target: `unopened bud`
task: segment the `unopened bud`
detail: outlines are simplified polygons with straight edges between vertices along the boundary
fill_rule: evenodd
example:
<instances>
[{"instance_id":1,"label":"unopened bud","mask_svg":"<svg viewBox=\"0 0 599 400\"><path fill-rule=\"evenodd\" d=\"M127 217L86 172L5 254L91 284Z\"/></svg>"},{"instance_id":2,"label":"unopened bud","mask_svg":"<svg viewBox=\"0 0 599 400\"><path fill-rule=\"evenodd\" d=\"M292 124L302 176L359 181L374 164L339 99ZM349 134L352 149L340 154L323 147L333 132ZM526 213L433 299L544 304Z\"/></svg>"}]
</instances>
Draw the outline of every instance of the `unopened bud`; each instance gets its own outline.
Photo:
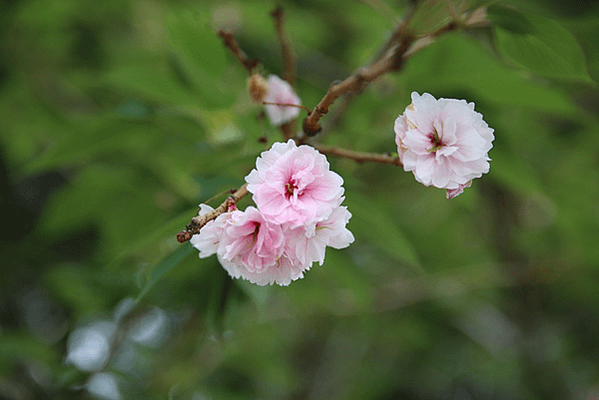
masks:
<instances>
[{"instance_id":1,"label":"unopened bud","mask_svg":"<svg viewBox=\"0 0 599 400\"><path fill-rule=\"evenodd\" d=\"M250 96L255 103L260 104L262 103L265 97L268 92L268 83L266 79L262 75L258 74L252 74L247 80L247 86Z\"/></svg>"}]
</instances>

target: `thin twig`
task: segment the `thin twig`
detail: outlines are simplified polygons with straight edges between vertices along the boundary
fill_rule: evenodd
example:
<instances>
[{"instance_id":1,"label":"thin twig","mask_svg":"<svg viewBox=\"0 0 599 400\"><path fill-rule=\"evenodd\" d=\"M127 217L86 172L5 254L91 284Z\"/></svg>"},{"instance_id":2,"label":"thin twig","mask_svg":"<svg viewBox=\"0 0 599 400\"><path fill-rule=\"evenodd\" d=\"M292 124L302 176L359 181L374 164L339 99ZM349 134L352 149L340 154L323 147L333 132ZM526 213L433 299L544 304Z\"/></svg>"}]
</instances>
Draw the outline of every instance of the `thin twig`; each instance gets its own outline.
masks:
<instances>
[{"instance_id":1,"label":"thin twig","mask_svg":"<svg viewBox=\"0 0 599 400\"><path fill-rule=\"evenodd\" d=\"M451 21L429 35L418 38L411 33L409 23L415 12L416 6L414 4L405 20L400 22L384 46L382 55L372 64L359 68L353 75L338 83L332 83L325 95L303 122L303 133L309 137L316 135L322 128L319 120L328 112L331 105L341 96L348 93L359 93L373 80L390 71L398 71L403 67L404 61L417 51L431 43L441 35L454 30L485 26L489 23L485 15L484 6L469 13L465 13L459 21ZM299 142L305 142L308 138L302 137Z\"/></svg>"},{"instance_id":2,"label":"thin twig","mask_svg":"<svg viewBox=\"0 0 599 400\"><path fill-rule=\"evenodd\" d=\"M284 14L282 8L279 6L270 13L273 18L275 23L275 29L277 32L281 47L284 64L284 70L282 76L282 78L288 82L291 86L295 86L295 58L286 35L283 28L283 18Z\"/></svg>"},{"instance_id":3,"label":"thin twig","mask_svg":"<svg viewBox=\"0 0 599 400\"><path fill-rule=\"evenodd\" d=\"M267 102L263 101L262 104L267 105L273 105L283 107L293 107L300 108L307 111L308 113L312 111L311 110L305 106L291 103L283 103Z\"/></svg>"},{"instance_id":4,"label":"thin twig","mask_svg":"<svg viewBox=\"0 0 599 400\"><path fill-rule=\"evenodd\" d=\"M303 126L304 133L308 136L313 136L322 129L319 121L324 115L328 113L330 107L337 98L344 94L352 92L359 92L365 88L370 82L387 72L401 69L403 62L403 56L416 37L407 34L398 45L393 47L378 61L366 67L360 68L351 76L339 83L332 83L328 91L311 113L304 121Z\"/></svg>"},{"instance_id":5,"label":"thin twig","mask_svg":"<svg viewBox=\"0 0 599 400\"><path fill-rule=\"evenodd\" d=\"M398 156L395 156L388 154L371 153L355 151L336 147L327 146L316 144L312 146L323 154L331 155L351 159L359 163L364 162L375 162L399 166L403 166Z\"/></svg>"},{"instance_id":6,"label":"thin twig","mask_svg":"<svg viewBox=\"0 0 599 400\"><path fill-rule=\"evenodd\" d=\"M219 30L218 34L222 39L224 43L231 51L246 69L250 75L254 72L253 71L261 62L257 59L249 59L245 52L240 48L237 42L234 37L233 33L227 30Z\"/></svg>"},{"instance_id":7,"label":"thin twig","mask_svg":"<svg viewBox=\"0 0 599 400\"><path fill-rule=\"evenodd\" d=\"M230 189L223 192L215 194L214 196L204 202L204 204L208 204L215 200L217 198L223 196L228 193L231 194L235 193L238 190L236 189ZM200 211L198 208L198 215Z\"/></svg>"},{"instance_id":8,"label":"thin twig","mask_svg":"<svg viewBox=\"0 0 599 400\"><path fill-rule=\"evenodd\" d=\"M182 231L177 234L177 241L181 243L190 240L193 235L199 233L200 229L210 221L217 218L220 215L228 211L230 207L234 206L239 200L249 193L247 189L247 183L242 186L230 196L220 206L204 215L192 217L190 224L186 225L186 230Z\"/></svg>"},{"instance_id":9,"label":"thin twig","mask_svg":"<svg viewBox=\"0 0 599 400\"><path fill-rule=\"evenodd\" d=\"M284 141L286 141L291 138L293 138L296 134L296 120L295 118L292 120L287 122L280 125L279 128L283 133ZM290 103L282 103L266 102L262 102L263 105L272 105L284 107L295 107L300 108L307 111L309 115L311 111L310 109L304 106Z\"/></svg>"},{"instance_id":10,"label":"thin twig","mask_svg":"<svg viewBox=\"0 0 599 400\"><path fill-rule=\"evenodd\" d=\"M328 112L331 104L339 97L345 94L358 93L362 90L373 80L383 74L392 70L398 71L402 67L403 61L403 55L408 49L415 39L409 31L409 24L415 13L417 6L416 4L410 8L406 17L400 21L375 58L369 65L360 68L351 76L340 83L331 85L328 91L310 115L304 121L303 127L304 133L308 136L313 136L322 130L319 120Z\"/></svg>"},{"instance_id":11,"label":"thin twig","mask_svg":"<svg viewBox=\"0 0 599 400\"><path fill-rule=\"evenodd\" d=\"M401 38L408 30L411 22L416 13L418 6L421 3L416 2L410 6L406 15L403 19L396 24L395 28L391 34L377 54L373 61L374 62L379 59L383 57L392 46L400 42Z\"/></svg>"},{"instance_id":12,"label":"thin twig","mask_svg":"<svg viewBox=\"0 0 599 400\"><path fill-rule=\"evenodd\" d=\"M393 45L398 44L400 40L408 31L409 25L416 11L418 3L415 3L410 7L406 16L396 24L395 29L369 64L372 65L382 58L389 50ZM336 108L333 116L328 118L328 123L323 126L319 135L309 142L312 143L316 143L329 131L335 126L341 118L343 114L349 107L349 105L354 98L354 94L360 94L358 93L351 92L345 94ZM377 0L364 0L362 1L369 4L373 7L376 5L378 7L387 7ZM393 15L390 8L388 9L389 15Z\"/></svg>"}]
</instances>

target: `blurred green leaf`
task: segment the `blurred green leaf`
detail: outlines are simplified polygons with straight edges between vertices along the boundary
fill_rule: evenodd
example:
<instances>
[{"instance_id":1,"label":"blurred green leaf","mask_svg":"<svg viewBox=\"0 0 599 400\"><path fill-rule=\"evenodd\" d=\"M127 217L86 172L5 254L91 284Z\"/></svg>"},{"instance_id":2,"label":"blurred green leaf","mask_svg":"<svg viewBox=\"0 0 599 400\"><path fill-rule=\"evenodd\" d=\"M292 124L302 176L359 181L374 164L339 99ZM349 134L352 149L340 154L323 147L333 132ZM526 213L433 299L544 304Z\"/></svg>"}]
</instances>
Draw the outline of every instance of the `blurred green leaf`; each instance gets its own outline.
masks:
<instances>
[{"instance_id":1,"label":"blurred green leaf","mask_svg":"<svg viewBox=\"0 0 599 400\"><path fill-rule=\"evenodd\" d=\"M138 295L135 301L138 302L143 299L156 283L167 273L174 267L191 254L193 250L193 246L188 241L186 243L179 245L177 249L169 255L162 259L154 269L150 273L147 279L147 281Z\"/></svg>"},{"instance_id":2,"label":"blurred green leaf","mask_svg":"<svg viewBox=\"0 0 599 400\"><path fill-rule=\"evenodd\" d=\"M16 361L23 360L30 360L34 359L48 363L56 362L60 357L58 349L50 343L46 343L29 334L24 334L20 332L3 332L0 342L0 371L5 376L9 376L11 372L9 366Z\"/></svg>"},{"instance_id":3,"label":"blurred green leaf","mask_svg":"<svg viewBox=\"0 0 599 400\"><path fill-rule=\"evenodd\" d=\"M410 102L410 91L472 101L496 133L490 171L460 198L447 202L442 189L426 188L398 167L330 158L331 165L344 179L355 242L347 249L327 249L326 261L289 286L259 286L231 278L214 257L200 260L189 244L175 247L173 235L189 221L199 203L218 192L240 185L265 145L257 139L266 135L269 144L282 138L244 94L246 73L214 33L219 28L231 29L249 56L263 59L266 71L281 72L281 52L267 2L171 2L160 0L12 1L0 14L0 152L5 220L2 288L0 295L0 393L28 398L89 397L85 386L95 374L64 363L72 349L74 328L97 319L112 319L139 294L140 316L163 315L164 342L153 347L134 340L154 329L140 329L137 317L118 326L113 340L106 337L113 358L101 371L117 379L118 397L147 399L238 398L447 398L448 394L530 399L590 397L597 381L598 272L599 196L597 89L581 82L580 53L564 31L516 9L493 4L488 9L495 28L448 32L411 56L401 71L381 76L345 105L340 97L321 122L335 125L324 139L330 145L377 153L394 152L393 122ZM343 79L371 59L413 2L319 2L284 2L284 27L297 59L297 88L303 103L312 109L335 79ZM521 0L517 7L534 9L569 28L583 46L591 77L597 75L598 11L574 2ZM491 3L483 0L422 0L410 26L415 34L431 32L453 19L450 13ZM525 57L533 44L570 82L558 82L510 57L496 40L496 49L508 62L500 63L488 41L495 31L521 46ZM403 303L387 312L374 312L385 286ZM56 189L45 175L63 174L65 183ZM27 296L30 288L48 296L48 303ZM24 238L14 234L14 224L32 228ZM55 333L53 342L30 322L43 323L43 332ZM547 345L522 348L521 343L542 343ZM251 203L251 196L243 198L240 209ZM559 62L542 53L550 49ZM413 273L421 264L427 274Z\"/></svg>"},{"instance_id":4,"label":"blurred green leaf","mask_svg":"<svg viewBox=\"0 0 599 400\"><path fill-rule=\"evenodd\" d=\"M118 255L115 256L106 267L108 270L113 269L120 265L126 258L145 249L153 246L166 238L173 237L186 226L197 211L197 206L192 209L189 209L175 217L167 221L161 221L153 228L146 229L145 234L136 238L136 240L125 244L121 249Z\"/></svg>"},{"instance_id":5,"label":"blurred green leaf","mask_svg":"<svg viewBox=\"0 0 599 400\"><path fill-rule=\"evenodd\" d=\"M531 14L527 16L505 7L496 6L491 9L491 19L498 22L495 26L498 47L502 54L519 65L533 72L547 77L582 81L589 83L593 82L588 74L584 56L574 36L559 23L551 19ZM507 14L514 18L511 24L506 23Z\"/></svg>"},{"instance_id":6,"label":"blurred green leaf","mask_svg":"<svg viewBox=\"0 0 599 400\"><path fill-rule=\"evenodd\" d=\"M159 132L155 126L147 121L142 121L122 119L108 115L104 115L87 123L73 126L54 139L48 149L39 155L27 165L24 172L32 173L58 167L73 166L89 162L91 158L123 149L134 148L144 148L151 143Z\"/></svg>"},{"instance_id":7,"label":"blurred green leaf","mask_svg":"<svg viewBox=\"0 0 599 400\"><path fill-rule=\"evenodd\" d=\"M198 12L190 9L170 7L166 20L171 46L174 54L171 59L172 65L184 81L188 81L194 89L198 90L205 106L222 108L231 105L236 98L237 91L223 89L220 79L227 63L226 50L216 32L209 27L209 21Z\"/></svg>"},{"instance_id":8,"label":"blurred green leaf","mask_svg":"<svg viewBox=\"0 0 599 400\"><path fill-rule=\"evenodd\" d=\"M384 208L377 206L375 199L369 199L356 192L352 192L350 196L345 199L344 203L352 214L349 224L349 229L353 231L356 237L361 237L371 242L371 244L379 248L396 260L411 266L418 272L422 272L422 270L418 256L413 246L387 212Z\"/></svg>"},{"instance_id":9,"label":"blurred green leaf","mask_svg":"<svg viewBox=\"0 0 599 400\"><path fill-rule=\"evenodd\" d=\"M202 103L202 99L198 95L187 89L178 81L175 78L166 66L166 61L163 66L155 65L155 62L139 60L135 65L121 66L110 72L105 77L105 82L109 85L126 92L132 92L148 100L160 103L183 105L197 105Z\"/></svg>"},{"instance_id":10,"label":"blurred green leaf","mask_svg":"<svg viewBox=\"0 0 599 400\"><path fill-rule=\"evenodd\" d=\"M487 15L494 24L510 32L517 34L530 34L535 32L535 27L525 15L515 8L500 4L491 4L487 9Z\"/></svg>"},{"instance_id":11,"label":"blurred green leaf","mask_svg":"<svg viewBox=\"0 0 599 400\"><path fill-rule=\"evenodd\" d=\"M520 73L497 62L490 52L477 42L462 35L452 34L441 38L434 45L417 52L406 65L404 73L399 78L404 85L419 92L428 91L437 97L446 97L455 97L469 95L468 100L473 101L480 99L497 106L516 105L545 110L562 114L571 114L575 108L566 96L555 86L539 84L523 77ZM405 101L409 100L409 91L407 90Z\"/></svg>"}]
</instances>

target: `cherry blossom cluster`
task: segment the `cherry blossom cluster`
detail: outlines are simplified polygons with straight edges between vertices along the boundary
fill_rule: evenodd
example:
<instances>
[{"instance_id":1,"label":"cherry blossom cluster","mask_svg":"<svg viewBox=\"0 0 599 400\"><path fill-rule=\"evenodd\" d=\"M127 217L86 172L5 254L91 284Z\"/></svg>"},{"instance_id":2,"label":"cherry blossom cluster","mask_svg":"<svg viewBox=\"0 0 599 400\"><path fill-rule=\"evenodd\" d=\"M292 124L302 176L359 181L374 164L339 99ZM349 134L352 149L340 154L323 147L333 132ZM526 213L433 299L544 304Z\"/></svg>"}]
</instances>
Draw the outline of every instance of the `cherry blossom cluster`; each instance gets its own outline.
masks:
<instances>
[{"instance_id":1,"label":"cherry blossom cluster","mask_svg":"<svg viewBox=\"0 0 599 400\"><path fill-rule=\"evenodd\" d=\"M489 171L489 161L488 152L492 147L493 131L483 119L481 114L474 110L474 103L468 103L464 100L448 99L436 99L426 92L421 96L414 91L411 96L412 102L395 121L395 138L400 159L406 171L412 171L417 181L425 185L446 189L448 200L460 194L472 184L472 179L480 177Z\"/></svg>"},{"instance_id":2,"label":"cherry blossom cluster","mask_svg":"<svg viewBox=\"0 0 599 400\"><path fill-rule=\"evenodd\" d=\"M234 209L220 215L201 229L199 234L193 236L190 241L200 252L200 259L216 254L219 261L233 278L243 278L259 285L274 284L287 285L292 281L301 278L314 262L324 263L326 246L339 249L349 246L354 240L353 234L345 227L352 215L342 204L344 198L343 179L330 169L326 157L310 146L304 145L298 147L292 139L285 143L276 143L257 159L256 166L245 179L256 206L249 206L243 211ZM203 203L200 207L200 216L213 209Z\"/></svg>"}]
</instances>

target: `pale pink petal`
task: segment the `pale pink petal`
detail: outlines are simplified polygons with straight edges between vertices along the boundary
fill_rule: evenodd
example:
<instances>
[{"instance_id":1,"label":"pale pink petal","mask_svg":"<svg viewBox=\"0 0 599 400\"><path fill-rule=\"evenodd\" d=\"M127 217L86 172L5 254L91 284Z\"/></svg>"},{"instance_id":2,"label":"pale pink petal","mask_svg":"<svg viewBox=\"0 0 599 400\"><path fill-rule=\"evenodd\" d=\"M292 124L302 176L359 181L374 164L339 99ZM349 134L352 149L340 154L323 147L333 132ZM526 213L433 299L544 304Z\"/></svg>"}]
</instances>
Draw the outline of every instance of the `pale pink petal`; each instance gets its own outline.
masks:
<instances>
[{"instance_id":1,"label":"pale pink petal","mask_svg":"<svg viewBox=\"0 0 599 400\"><path fill-rule=\"evenodd\" d=\"M268 78L268 92L264 98L264 102L284 104L290 104L301 105L301 100L295 93L290 84L275 75L270 75ZM293 120L297 118L300 112L300 108L291 106L265 105L265 111L273 126L278 126Z\"/></svg>"},{"instance_id":2,"label":"pale pink petal","mask_svg":"<svg viewBox=\"0 0 599 400\"><path fill-rule=\"evenodd\" d=\"M345 227L352 215L345 206L338 206L327 219L316 223L313 230L308 228L300 227L285 230L288 239L286 252L291 258L296 257L302 264L317 262L322 265L324 261L326 247L328 246L339 249L349 246L354 240L353 234Z\"/></svg>"},{"instance_id":3,"label":"pale pink petal","mask_svg":"<svg viewBox=\"0 0 599 400\"><path fill-rule=\"evenodd\" d=\"M446 195L447 199L451 199L463 193L464 189L470 187L473 181L469 181L468 183L461 185L459 185L459 187L455 189L447 189L446 191Z\"/></svg>"},{"instance_id":4,"label":"pale pink petal","mask_svg":"<svg viewBox=\"0 0 599 400\"><path fill-rule=\"evenodd\" d=\"M219 218L224 215L222 214L215 220L209 221L200 231L200 233L192 236L190 242L194 247L200 251L199 256L201 258L209 257L217 252L224 221L227 217L226 216ZM200 204L199 216L203 215L213 210L213 208L204 204Z\"/></svg>"}]
</instances>

